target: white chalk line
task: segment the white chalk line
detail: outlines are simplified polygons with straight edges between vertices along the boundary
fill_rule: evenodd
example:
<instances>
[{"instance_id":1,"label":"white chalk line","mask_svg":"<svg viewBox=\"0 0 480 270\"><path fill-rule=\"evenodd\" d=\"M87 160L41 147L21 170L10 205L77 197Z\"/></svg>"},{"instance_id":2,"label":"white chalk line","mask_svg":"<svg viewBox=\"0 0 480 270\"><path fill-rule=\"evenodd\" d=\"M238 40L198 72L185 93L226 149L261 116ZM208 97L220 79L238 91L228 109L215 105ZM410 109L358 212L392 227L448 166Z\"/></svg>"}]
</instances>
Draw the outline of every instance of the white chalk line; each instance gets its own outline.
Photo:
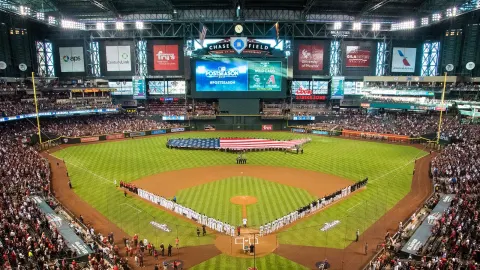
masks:
<instances>
[{"instance_id":1,"label":"white chalk line","mask_svg":"<svg viewBox=\"0 0 480 270\"><path fill-rule=\"evenodd\" d=\"M107 179L107 178L97 174L83 167L77 165L71 162L68 162L64 160L63 162L67 165L71 165L78 168L95 176L96 177L97 177L104 182L109 183L115 185L115 183L111 180ZM54 156L49 153L49 155L55 158L58 158Z\"/></svg>"},{"instance_id":2,"label":"white chalk line","mask_svg":"<svg viewBox=\"0 0 480 270\"><path fill-rule=\"evenodd\" d=\"M128 203L123 203L118 206L120 206L125 205L130 207L137 211L139 213L143 212L143 211L132 205Z\"/></svg>"}]
</instances>

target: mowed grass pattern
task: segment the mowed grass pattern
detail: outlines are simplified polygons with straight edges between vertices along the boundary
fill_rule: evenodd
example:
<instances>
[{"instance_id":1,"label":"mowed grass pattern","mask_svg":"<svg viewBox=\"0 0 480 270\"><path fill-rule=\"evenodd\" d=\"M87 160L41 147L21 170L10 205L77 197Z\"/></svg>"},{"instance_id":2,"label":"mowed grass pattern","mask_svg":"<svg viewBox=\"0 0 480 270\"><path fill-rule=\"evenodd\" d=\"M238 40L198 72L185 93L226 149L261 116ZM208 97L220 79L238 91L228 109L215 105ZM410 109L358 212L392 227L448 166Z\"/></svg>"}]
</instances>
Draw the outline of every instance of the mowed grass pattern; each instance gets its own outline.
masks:
<instances>
[{"instance_id":1,"label":"mowed grass pattern","mask_svg":"<svg viewBox=\"0 0 480 270\"><path fill-rule=\"evenodd\" d=\"M128 234L139 233L151 239L161 239L164 243L174 239L176 233L164 233L156 230L147 223L154 219L180 231L184 245L197 245L212 243L213 238L195 238L194 226L170 215L139 199L130 199L122 206L125 201L121 191L113 187L113 180L132 181L142 177L166 171L188 168L235 164L235 154L216 151L182 150L172 150L165 147L167 138L190 137L201 138L224 137L246 137L257 138L290 139L307 137L303 134L247 132L196 132L105 143L71 147L54 154L66 161L76 193L115 223L119 224ZM318 171L336 175L356 181L369 176L370 182L367 189L309 219L298 223L287 231L279 234L279 242L282 243L342 248L352 240L356 229L365 230L409 192L411 184L414 159L422 156L426 153L413 147L372 142L357 141L331 137L311 136L312 142L304 147L305 151L304 155L285 154L281 152L263 152L247 153L249 164L288 167ZM341 224L325 233L321 233L319 229L325 222L340 220Z\"/></svg>"},{"instance_id":2,"label":"mowed grass pattern","mask_svg":"<svg viewBox=\"0 0 480 270\"><path fill-rule=\"evenodd\" d=\"M250 259L246 258L236 258L230 257L226 255L220 255L213 258L202 263L197 265L189 269L196 270L226 269L239 269L246 270L250 267L254 266L253 258ZM306 270L312 268L307 268L301 265L284 258L276 254L272 254L267 256L255 259L255 265L257 269L266 270L274 269L285 270Z\"/></svg>"},{"instance_id":3,"label":"mowed grass pattern","mask_svg":"<svg viewBox=\"0 0 480 270\"><path fill-rule=\"evenodd\" d=\"M237 196L253 196L257 198L257 203L247 206L247 214L249 226L259 226L282 216L307 204L316 199L305 190L253 177L243 176L238 176L216 181L186 189L180 191L177 196L177 201L182 204L196 210L209 216L217 218L232 225L241 225L242 217L242 206L230 203L230 198Z\"/></svg>"}]
</instances>

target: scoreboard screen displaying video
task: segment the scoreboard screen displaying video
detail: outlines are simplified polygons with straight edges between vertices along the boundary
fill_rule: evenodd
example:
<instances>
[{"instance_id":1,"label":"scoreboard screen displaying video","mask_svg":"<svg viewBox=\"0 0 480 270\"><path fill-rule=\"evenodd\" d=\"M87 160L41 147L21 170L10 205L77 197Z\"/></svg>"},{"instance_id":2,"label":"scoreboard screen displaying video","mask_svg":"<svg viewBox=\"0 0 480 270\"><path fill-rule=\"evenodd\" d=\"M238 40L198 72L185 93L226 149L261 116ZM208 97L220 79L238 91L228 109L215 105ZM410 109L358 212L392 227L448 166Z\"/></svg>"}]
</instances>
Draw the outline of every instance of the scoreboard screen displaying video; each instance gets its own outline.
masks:
<instances>
[{"instance_id":1,"label":"scoreboard screen displaying video","mask_svg":"<svg viewBox=\"0 0 480 270\"><path fill-rule=\"evenodd\" d=\"M214 60L206 59L196 60L194 64L194 74L195 81L193 85L193 93L196 97L205 98L216 98L220 97L231 98L261 98L266 97L279 98L285 95L286 76L285 63L281 60L270 59L264 60L257 59L253 60L230 58L224 58Z\"/></svg>"}]
</instances>

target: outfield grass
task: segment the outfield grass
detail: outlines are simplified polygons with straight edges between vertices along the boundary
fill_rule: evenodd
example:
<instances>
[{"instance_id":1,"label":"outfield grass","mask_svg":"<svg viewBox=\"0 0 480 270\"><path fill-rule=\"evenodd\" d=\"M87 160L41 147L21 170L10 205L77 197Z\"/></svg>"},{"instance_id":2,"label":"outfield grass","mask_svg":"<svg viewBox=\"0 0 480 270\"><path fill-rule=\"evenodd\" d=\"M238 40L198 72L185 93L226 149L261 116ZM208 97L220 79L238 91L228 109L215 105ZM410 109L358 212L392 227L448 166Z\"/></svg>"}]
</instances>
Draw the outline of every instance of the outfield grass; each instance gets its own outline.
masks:
<instances>
[{"instance_id":1,"label":"outfield grass","mask_svg":"<svg viewBox=\"0 0 480 270\"><path fill-rule=\"evenodd\" d=\"M287 231L278 235L281 243L342 248L354 238L354 232L357 228L364 231L409 192L412 178L413 160L426 153L412 147L378 143L348 140L338 138L310 136L314 139L304 147L305 155L286 155L280 152L257 152L248 154L249 164L288 167L311 170L332 174L356 181L368 176L371 181L365 191L329 208L313 218L301 222ZM235 155L229 153L213 151L183 150L170 150L165 147L167 136L159 136L140 139L71 147L55 153L56 156L65 160L76 192L79 196L92 205L112 221L118 224L129 234L139 233L150 239L166 242L172 241L177 234L158 231L148 224L152 220L166 224L176 230L177 226L184 245L199 245L211 243L213 238L195 238L194 233L195 227L166 213L138 199L129 199L125 202L121 192L113 187L113 180L133 181L142 177L166 171L197 167L234 164ZM196 132L172 135L168 137L195 137L199 138L224 137L257 137L277 139L292 139L306 136L292 133L230 132ZM321 233L319 229L324 223L339 219L341 224L325 233Z\"/></svg>"},{"instance_id":2,"label":"outfield grass","mask_svg":"<svg viewBox=\"0 0 480 270\"><path fill-rule=\"evenodd\" d=\"M245 176L238 176L212 182L182 190L178 193L177 197L179 203L212 217L215 217L224 222L234 225L241 225L242 217L242 206L230 203L230 198L236 196L253 196L257 198L257 203L252 205L247 206L248 226L259 226L282 216L307 204L316 199L305 190L253 177Z\"/></svg>"}]
</instances>

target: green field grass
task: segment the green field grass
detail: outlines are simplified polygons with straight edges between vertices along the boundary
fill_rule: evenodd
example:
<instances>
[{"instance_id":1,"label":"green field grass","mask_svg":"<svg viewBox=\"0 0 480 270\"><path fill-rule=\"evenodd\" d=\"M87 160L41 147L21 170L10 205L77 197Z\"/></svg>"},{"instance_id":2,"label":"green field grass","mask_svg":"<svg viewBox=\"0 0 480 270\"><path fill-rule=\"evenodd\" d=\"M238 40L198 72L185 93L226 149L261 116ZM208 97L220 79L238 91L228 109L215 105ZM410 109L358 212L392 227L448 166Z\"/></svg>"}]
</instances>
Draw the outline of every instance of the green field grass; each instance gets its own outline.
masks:
<instances>
[{"instance_id":1,"label":"green field grass","mask_svg":"<svg viewBox=\"0 0 480 270\"><path fill-rule=\"evenodd\" d=\"M248 154L249 164L256 165L290 167L318 171L343 177L356 181L368 176L370 181L367 189L309 219L298 223L285 232L278 234L280 243L342 248L352 240L356 229L365 230L408 193L410 189L414 159L426 153L413 147L370 142L347 140L339 138L311 136L313 140L304 147L305 155L286 155L280 152L257 152ZM56 156L65 160L76 192L83 199L92 205L108 218L117 224L130 234L138 233L149 239L165 242L173 241L178 231L184 245L192 246L212 243L214 237L195 238L195 226L168 214L141 200L130 198L125 200L121 192L113 187L113 180L131 181L150 175L162 172L187 168L234 164L235 155L228 153L214 151L182 150L170 150L165 147L167 136L146 138L72 147L55 153ZM292 133L230 132L197 132L193 133L176 134L169 138L178 137L257 137L277 139L292 139L306 136ZM175 231L169 234L156 230L148 224L152 220L166 224ZM340 224L326 233L322 233L318 230L325 222L340 220Z\"/></svg>"},{"instance_id":2,"label":"green field grass","mask_svg":"<svg viewBox=\"0 0 480 270\"><path fill-rule=\"evenodd\" d=\"M213 258L202 263L197 265L189 269L196 270L226 269L240 269L245 270L249 268L254 266L253 257L252 259L244 258L233 258L226 255L220 255ZM282 269L295 270L310 269L275 254L271 254L260 258L256 258L255 263L255 268L265 270L268 269Z\"/></svg>"},{"instance_id":3,"label":"green field grass","mask_svg":"<svg viewBox=\"0 0 480 270\"><path fill-rule=\"evenodd\" d=\"M302 189L284 185L252 177L242 176L238 176L216 181L182 190L178 193L179 203L196 210L209 216L215 217L224 222L234 225L240 225L242 220L242 206L230 203L230 198L236 196L253 196L257 198L257 203L252 205L247 206L248 225L253 226L259 226L293 211L307 204L316 199L306 191Z\"/></svg>"}]
</instances>

